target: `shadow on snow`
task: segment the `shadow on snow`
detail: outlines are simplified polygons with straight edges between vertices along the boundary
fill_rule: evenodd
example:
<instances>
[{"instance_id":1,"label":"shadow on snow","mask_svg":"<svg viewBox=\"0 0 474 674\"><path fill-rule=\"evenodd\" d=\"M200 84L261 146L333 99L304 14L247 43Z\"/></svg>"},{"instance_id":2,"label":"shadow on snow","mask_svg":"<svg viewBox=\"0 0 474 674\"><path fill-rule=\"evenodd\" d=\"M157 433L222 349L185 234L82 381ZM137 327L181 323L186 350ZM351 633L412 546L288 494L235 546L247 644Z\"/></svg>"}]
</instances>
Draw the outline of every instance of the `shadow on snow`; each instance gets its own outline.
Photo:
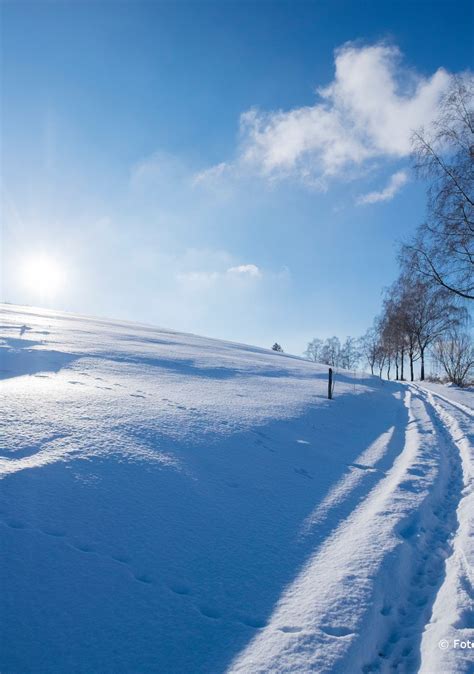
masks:
<instances>
[{"instance_id":1,"label":"shadow on snow","mask_svg":"<svg viewBox=\"0 0 474 674\"><path fill-rule=\"evenodd\" d=\"M267 622L286 587L296 578L306 561L384 473L367 473L366 480L306 536L298 535L305 521L372 442L394 425L396 431L379 468L388 468L403 446L401 429L406 424L406 411L398 384L384 384L382 396L377 381L371 378L372 391L358 395L340 394L334 401L307 408L299 418L275 421L246 432L213 439L195 436L192 443L176 444L157 429L144 433L143 443L174 456L186 470L169 469L151 463L92 458L71 465L57 464L12 475L4 482L0 504L5 543L13 553L0 561L5 590L1 602L2 614L10 616L4 630L2 664L3 671L30 671L34 666L50 673L104 671L116 672L221 673ZM40 606L41 619L24 622L23 615L31 615L31 604ZM205 368L206 376L222 378L221 368ZM15 514L15 523L9 521L9 511Z\"/></svg>"}]
</instances>

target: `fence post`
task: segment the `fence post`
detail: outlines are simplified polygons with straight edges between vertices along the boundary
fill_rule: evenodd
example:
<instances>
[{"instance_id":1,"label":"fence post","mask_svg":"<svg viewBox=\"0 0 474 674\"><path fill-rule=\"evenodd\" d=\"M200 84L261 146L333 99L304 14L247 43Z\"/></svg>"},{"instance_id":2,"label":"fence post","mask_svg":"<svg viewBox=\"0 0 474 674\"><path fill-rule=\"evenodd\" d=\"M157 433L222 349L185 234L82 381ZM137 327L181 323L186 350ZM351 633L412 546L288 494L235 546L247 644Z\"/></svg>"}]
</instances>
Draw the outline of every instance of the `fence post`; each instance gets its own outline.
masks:
<instances>
[{"instance_id":1,"label":"fence post","mask_svg":"<svg viewBox=\"0 0 474 674\"><path fill-rule=\"evenodd\" d=\"M331 367L329 368L328 379L328 399L332 400L333 384L333 371Z\"/></svg>"}]
</instances>

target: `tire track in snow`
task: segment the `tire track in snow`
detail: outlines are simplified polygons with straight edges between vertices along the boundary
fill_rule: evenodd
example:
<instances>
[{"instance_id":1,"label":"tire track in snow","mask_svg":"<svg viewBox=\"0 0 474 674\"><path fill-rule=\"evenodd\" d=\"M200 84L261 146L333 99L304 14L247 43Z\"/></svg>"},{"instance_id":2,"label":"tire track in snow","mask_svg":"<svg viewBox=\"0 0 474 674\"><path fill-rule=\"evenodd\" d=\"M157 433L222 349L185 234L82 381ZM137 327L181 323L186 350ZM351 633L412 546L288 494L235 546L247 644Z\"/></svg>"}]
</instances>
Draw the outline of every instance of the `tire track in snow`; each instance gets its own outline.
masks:
<instances>
[{"instance_id":1,"label":"tire track in snow","mask_svg":"<svg viewBox=\"0 0 474 674\"><path fill-rule=\"evenodd\" d=\"M472 649L454 648L454 640L474 642L474 542L472 533L474 526L473 518L474 508L474 449L469 439L474 432L473 415L461 406L429 390L421 389L436 415L439 426L457 448L460 456L462 468L462 488L461 497L457 510L458 527L453 537L452 553L446 561L446 576L435 600L431 618L425 629L422 640L420 674L443 674L447 672L466 673L474 671L473 656ZM438 645L442 639L449 644L447 649L440 649Z\"/></svg>"},{"instance_id":2,"label":"tire track in snow","mask_svg":"<svg viewBox=\"0 0 474 674\"><path fill-rule=\"evenodd\" d=\"M363 665L362 672L402 672L408 674L419 670L421 658L420 650L423 631L431 616L433 606L445 576L446 560L452 552L452 539L457 527L457 507L460 500L462 485L462 473L458 450L446 428L441 424L432 407L430 399L423 395L418 388L411 387L415 396L422 400L428 417L423 422L420 430L425 433L431 432L436 441L437 459L437 476L426 498L417 510L397 527L397 531L404 541L393 560L389 590L381 585L375 595L385 593L385 601L378 620L372 615L372 620L380 635L375 645L376 654ZM437 642L434 647L439 651Z\"/></svg>"},{"instance_id":3,"label":"tire track in snow","mask_svg":"<svg viewBox=\"0 0 474 674\"><path fill-rule=\"evenodd\" d=\"M453 478L448 480L449 488L443 483L446 471L440 470L441 452L429 413L421 397L408 390L404 399L410 416L405 431L405 447L386 475L372 490L365 499L337 528L316 552L296 579L284 592L267 626L231 664L230 672L261 672L316 671L320 674L353 671L399 671L414 672L413 663L419 661L419 642L443 571L445 537L452 521L445 530L431 510L435 501L446 505L439 510L442 515L456 509L456 485L455 464L449 463L453 468ZM427 563L435 543L442 549ZM398 624L403 617L403 631L393 631L393 624ZM385 652L380 649L391 639L392 647ZM390 603L384 602L383 595L390 595ZM411 596L415 589L414 602Z\"/></svg>"}]
</instances>

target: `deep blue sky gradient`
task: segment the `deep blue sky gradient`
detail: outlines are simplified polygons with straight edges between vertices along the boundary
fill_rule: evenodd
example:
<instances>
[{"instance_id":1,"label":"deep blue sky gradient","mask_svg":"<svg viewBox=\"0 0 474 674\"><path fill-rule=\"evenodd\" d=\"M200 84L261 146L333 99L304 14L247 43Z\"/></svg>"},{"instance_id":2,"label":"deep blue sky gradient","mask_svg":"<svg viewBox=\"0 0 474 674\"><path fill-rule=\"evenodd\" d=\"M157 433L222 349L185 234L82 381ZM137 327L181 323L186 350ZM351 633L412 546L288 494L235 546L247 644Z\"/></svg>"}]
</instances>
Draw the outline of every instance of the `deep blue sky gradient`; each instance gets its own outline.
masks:
<instances>
[{"instance_id":1,"label":"deep blue sky gradient","mask_svg":"<svg viewBox=\"0 0 474 674\"><path fill-rule=\"evenodd\" d=\"M189 189L189 175L236 156L240 114L253 107L271 111L315 104L315 88L328 84L334 76L334 50L348 41L370 44L383 39L400 47L405 65L428 77L441 66L454 73L472 66L472 7L470 2L69 2L3 2L2 7L2 300L39 304L42 299L22 287L18 260L39 250L48 252L70 270L68 286L47 302L58 308L143 321L224 338L269 345L278 339L289 352L301 353L310 337L362 333L380 307L381 291L396 275L396 243L415 228L424 213L423 187L413 179L393 201L355 208L356 195L381 187L395 170L409 166L407 160L390 162L357 181L334 181L327 192L317 192L291 181L270 185L251 180L223 195ZM203 285L183 291L178 278L184 273L221 271L232 264L255 264L265 272L259 287L222 288ZM133 184L133 171L152 157L159 157L164 169L139 186Z\"/></svg>"}]
</instances>

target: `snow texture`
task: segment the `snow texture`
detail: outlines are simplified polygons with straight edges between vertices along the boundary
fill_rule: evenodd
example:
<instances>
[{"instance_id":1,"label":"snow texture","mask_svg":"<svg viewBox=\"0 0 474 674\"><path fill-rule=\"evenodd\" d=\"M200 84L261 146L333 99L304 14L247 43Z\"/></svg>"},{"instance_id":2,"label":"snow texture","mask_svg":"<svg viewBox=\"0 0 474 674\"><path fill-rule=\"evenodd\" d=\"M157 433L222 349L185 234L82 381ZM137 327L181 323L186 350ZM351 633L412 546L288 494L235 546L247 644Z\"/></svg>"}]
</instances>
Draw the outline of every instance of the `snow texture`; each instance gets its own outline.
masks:
<instances>
[{"instance_id":1,"label":"snow texture","mask_svg":"<svg viewBox=\"0 0 474 674\"><path fill-rule=\"evenodd\" d=\"M327 401L327 368L283 353L135 324L94 319L38 309L3 304L0 331L1 440L0 445L0 670L2 674L37 673L166 673L393 672L444 674L473 672L474 649L454 645L474 640L473 549L473 392L441 387L384 382L368 375L337 372L334 401ZM438 647L445 638L449 648Z\"/></svg>"}]
</instances>

